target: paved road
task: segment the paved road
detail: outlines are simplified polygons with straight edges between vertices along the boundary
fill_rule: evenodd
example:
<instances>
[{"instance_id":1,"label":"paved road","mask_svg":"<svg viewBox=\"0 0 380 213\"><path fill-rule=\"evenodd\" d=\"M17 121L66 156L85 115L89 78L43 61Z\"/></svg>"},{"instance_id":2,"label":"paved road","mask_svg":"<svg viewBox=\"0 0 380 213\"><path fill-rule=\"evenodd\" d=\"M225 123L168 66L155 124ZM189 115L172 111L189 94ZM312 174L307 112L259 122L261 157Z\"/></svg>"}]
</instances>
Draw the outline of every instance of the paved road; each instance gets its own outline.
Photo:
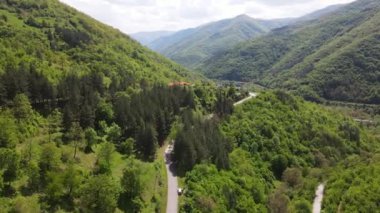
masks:
<instances>
[{"instance_id":1,"label":"paved road","mask_svg":"<svg viewBox=\"0 0 380 213\"><path fill-rule=\"evenodd\" d=\"M248 97L239 101L234 104L234 106L237 106L244 103L245 102L253 98L257 97L257 95L259 94L255 93L250 92Z\"/></svg>"},{"instance_id":2,"label":"paved road","mask_svg":"<svg viewBox=\"0 0 380 213\"><path fill-rule=\"evenodd\" d=\"M175 169L173 164L169 157L171 152L172 152L173 146L169 145L168 146L165 150L164 156L165 160L167 173L168 183L167 204L167 208L166 213L177 213L178 211L178 191L177 193L178 185L177 176L175 173ZM249 93L248 97L240 101L235 103L234 106L236 106L241 104L257 96L257 93ZM206 119L210 119L214 116L212 114Z\"/></svg>"},{"instance_id":3,"label":"paved road","mask_svg":"<svg viewBox=\"0 0 380 213\"><path fill-rule=\"evenodd\" d=\"M320 184L317 189L315 194L316 196L314 200L313 207L313 213L320 213L321 211L322 203L324 192L325 184Z\"/></svg>"},{"instance_id":4,"label":"paved road","mask_svg":"<svg viewBox=\"0 0 380 213\"><path fill-rule=\"evenodd\" d=\"M167 206L166 213L177 213L178 211L178 195L177 191L178 187L177 176L176 176L173 164L169 157L172 150L171 146L170 145L166 148L165 153L165 157L164 155L165 160L167 173L168 183L167 203Z\"/></svg>"}]
</instances>

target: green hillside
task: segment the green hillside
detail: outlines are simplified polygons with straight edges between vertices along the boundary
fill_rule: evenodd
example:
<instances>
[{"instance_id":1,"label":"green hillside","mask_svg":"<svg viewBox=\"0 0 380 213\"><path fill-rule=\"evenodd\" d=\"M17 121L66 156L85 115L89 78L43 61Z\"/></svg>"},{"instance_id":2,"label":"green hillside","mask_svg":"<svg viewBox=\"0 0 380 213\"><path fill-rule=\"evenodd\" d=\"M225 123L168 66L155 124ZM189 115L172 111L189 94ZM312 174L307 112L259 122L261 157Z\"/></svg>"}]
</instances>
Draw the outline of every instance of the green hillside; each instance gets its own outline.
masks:
<instances>
[{"instance_id":1,"label":"green hillside","mask_svg":"<svg viewBox=\"0 0 380 213\"><path fill-rule=\"evenodd\" d=\"M371 172L370 168L376 168L375 162L377 158L372 160L372 166L357 159L365 159L373 155L379 147L379 142L351 119L320 106L282 92L278 91L261 93L257 98L237 107L230 117L226 117L220 124L220 129L229 140L233 149L229 156L229 165L227 169L217 169L218 165L206 164L197 165L185 176L185 185L187 192L181 209L186 212L310 212L316 189L319 183L327 182L327 191L326 212L335 212L338 207L340 198L344 199L342 209L352 212L365 211L378 205L377 187L368 187L377 180L378 169ZM358 188L365 185L365 193L370 194L372 199L367 199L364 203L369 207L363 207L360 201L366 198L363 191ZM350 195L354 195L357 201L350 203ZM359 173L360 177L352 176ZM347 171L343 168L352 168ZM367 185L366 180L370 181Z\"/></svg>"},{"instance_id":2,"label":"green hillside","mask_svg":"<svg viewBox=\"0 0 380 213\"><path fill-rule=\"evenodd\" d=\"M147 212L164 211L166 207L166 177L163 150L159 150L170 133L175 118L185 109L194 109L196 100L192 88L176 87L168 87L166 83L181 80L193 80L191 76L180 66L149 50L120 32L97 21L55 0L7 0L0 3L0 212L91 212L112 213L116 211L131 212Z\"/></svg>"},{"instance_id":3,"label":"green hillside","mask_svg":"<svg viewBox=\"0 0 380 213\"><path fill-rule=\"evenodd\" d=\"M203 63L201 68L209 77L214 78L245 81L254 81L269 87L284 88L298 93L310 100L318 101L322 98L332 100L373 103L380 103L380 70L379 42L380 10L380 2L373 0L361 0L340 8L333 13L313 21L300 23L274 30L266 36L243 43L238 46Z\"/></svg>"},{"instance_id":4,"label":"green hillside","mask_svg":"<svg viewBox=\"0 0 380 213\"><path fill-rule=\"evenodd\" d=\"M37 72L48 78L49 82L56 83L66 75L70 73L75 73L82 75L92 72L102 73L106 79L128 80L131 84L140 80L168 82L177 79L183 79L186 75L186 71L179 66L140 45L136 42L117 30L100 23L77 11L54 0L39 0L35 1L21 0L10 0L0 2L0 50L0 73L12 72L8 69L20 69L32 67Z\"/></svg>"},{"instance_id":5,"label":"green hillside","mask_svg":"<svg viewBox=\"0 0 380 213\"><path fill-rule=\"evenodd\" d=\"M271 29L283 26L290 22L292 19L266 20L262 20L254 19L246 15L241 15L234 18L206 24L196 28L183 30L168 36L160 38L147 45L154 50L187 67L194 68L197 66L203 61L214 55L233 47L240 42L249 40L249 39L257 37L266 33Z\"/></svg>"}]
</instances>

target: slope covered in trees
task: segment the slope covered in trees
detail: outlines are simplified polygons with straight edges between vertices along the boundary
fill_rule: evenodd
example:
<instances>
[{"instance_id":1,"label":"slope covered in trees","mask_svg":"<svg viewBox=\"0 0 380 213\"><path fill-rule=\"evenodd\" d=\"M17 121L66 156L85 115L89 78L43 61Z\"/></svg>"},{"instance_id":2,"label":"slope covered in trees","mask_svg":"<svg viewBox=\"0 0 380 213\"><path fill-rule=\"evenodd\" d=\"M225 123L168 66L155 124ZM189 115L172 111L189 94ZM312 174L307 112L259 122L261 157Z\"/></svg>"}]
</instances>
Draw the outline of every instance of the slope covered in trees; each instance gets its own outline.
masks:
<instances>
[{"instance_id":1,"label":"slope covered in trees","mask_svg":"<svg viewBox=\"0 0 380 213\"><path fill-rule=\"evenodd\" d=\"M21 82L13 89L15 93L25 90L26 81L33 81L24 76L28 74L32 75L30 78L39 80L35 84L46 87L47 82L41 78L46 78L50 83L57 84L63 77L73 73L79 76L93 73L103 76L105 80L104 85L110 87L111 83L131 87L143 80L167 82L182 79L186 76L186 71L179 66L145 48L127 36L112 28L100 23L89 17L69 7L62 4L57 0L9 0L0 2L0 39L0 73L12 75L10 79L1 80L1 88L11 86L2 84L7 83ZM40 87L35 90L45 90Z\"/></svg>"},{"instance_id":2,"label":"slope covered in trees","mask_svg":"<svg viewBox=\"0 0 380 213\"><path fill-rule=\"evenodd\" d=\"M127 212L152 212L164 209L165 193L163 163L156 161L156 152L169 133L175 117L181 114L184 109L195 109L197 101L205 98L201 96L195 96L192 88L178 87L168 87L166 83L189 78L187 71L174 63L145 48L127 36L80 13L56 0L8 0L0 2L0 193L0 209L5 212L113 212L120 210Z\"/></svg>"},{"instance_id":3,"label":"slope covered in trees","mask_svg":"<svg viewBox=\"0 0 380 213\"><path fill-rule=\"evenodd\" d=\"M309 100L320 101L321 98L343 101L374 103L380 103L379 80L380 73L378 69L380 65L379 48L380 4L377 0L360 0L340 8L333 13L311 21L287 26L273 31L266 36L243 43L223 54L218 55L203 63L202 69L208 77L215 78L244 81L255 81L269 87L282 88L297 92Z\"/></svg>"},{"instance_id":4,"label":"slope covered in trees","mask_svg":"<svg viewBox=\"0 0 380 213\"><path fill-rule=\"evenodd\" d=\"M228 159L230 167L218 170L213 164L203 164L195 166L185 177L186 191L182 210L186 212L310 212L315 189L320 182L328 180L327 193L331 190L345 190L336 186L339 177L345 174L336 172L334 176L331 172L335 170L336 164L354 156L365 156L376 151L379 142L350 119L336 113L282 92L267 92L241 106L237 107L231 116L224 119L220 127L225 136L234 148ZM346 208L355 211L362 209L360 203L353 203L351 206L347 200ZM327 209L336 208L340 204L335 201L325 208ZM369 193L376 193L376 188L367 188ZM376 199L367 202L371 205L376 205ZM331 199L337 198L334 194Z\"/></svg>"}]
</instances>

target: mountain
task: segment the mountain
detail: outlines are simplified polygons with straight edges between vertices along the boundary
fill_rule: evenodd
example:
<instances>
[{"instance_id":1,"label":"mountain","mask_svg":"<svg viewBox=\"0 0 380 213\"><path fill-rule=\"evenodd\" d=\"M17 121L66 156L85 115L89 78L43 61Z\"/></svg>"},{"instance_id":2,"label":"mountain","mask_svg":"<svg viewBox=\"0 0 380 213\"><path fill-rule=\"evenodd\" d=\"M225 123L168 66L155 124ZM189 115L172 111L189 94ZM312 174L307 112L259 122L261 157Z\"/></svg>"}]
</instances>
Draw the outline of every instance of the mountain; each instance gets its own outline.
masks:
<instances>
[{"instance_id":1,"label":"mountain","mask_svg":"<svg viewBox=\"0 0 380 213\"><path fill-rule=\"evenodd\" d=\"M48 79L50 83L57 84L62 78L70 73L81 75L92 73L101 73L107 81L114 79L127 82L130 86L144 79L150 82L156 81L167 82L184 79L188 72L180 66L152 51L142 46L128 36L113 28L105 25L61 3L57 0L43 0L33 1L23 0L15 1L0 1L0 57L0 73L13 73L26 67L32 66L35 71Z\"/></svg>"},{"instance_id":2,"label":"mountain","mask_svg":"<svg viewBox=\"0 0 380 213\"><path fill-rule=\"evenodd\" d=\"M174 33L175 32L169 31L156 31L152 32L142 32L131 34L129 35L133 38L140 42L141 44L146 45L147 45L156 40L162 37L165 37L170 35Z\"/></svg>"},{"instance_id":3,"label":"mountain","mask_svg":"<svg viewBox=\"0 0 380 213\"><path fill-rule=\"evenodd\" d=\"M265 36L240 44L236 47L213 57L203 63L200 67L208 77L213 78L243 81L254 81L269 87L284 88L295 92L310 100L320 101L320 98L331 100L370 103L380 104L380 34L380 2L373 0L361 0L339 8L334 12L315 20L295 23L295 24L274 30Z\"/></svg>"},{"instance_id":4,"label":"mountain","mask_svg":"<svg viewBox=\"0 0 380 213\"><path fill-rule=\"evenodd\" d=\"M241 15L234 18L219 21L203 25L196 28L188 29L180 31L168 36L161 37L147 45L150 48L189 68L195 68L199 63L213 55L223 51L234 46L240 42L248 40L252 38L257 37L266 33L271 29L283 26L290 22L290 19L268 20L264 20L254 19L246 15Z\"/></svg>"},{"instance_id":5,"label":"mountain","mask_svg":"<svg viewBox=\"0 0 380 213\"><path fill-rule=\"evenodd\" d=\"M296 21L308 21L320 18L321 17L328 15L345 6L345 4L338 4L336 5L332 5L322 9L316 11L301 17L296 19Z\"/></svg>"},{"instance_id":6,"label":"mountain","mask_svg":"<svg viewBox=\"0 0 380 213\"><path fill-rule=\"evenodd\" d=\"M192 87L168 86L168 82L192 80L187 70L143 46L128 36L85 15L55 0L1 0L0 5L0 196L0 212L165 212L166 188L165 161L161 158L156 159L158 145L162 146L170 131L173 123L183 110L195 109L195 105L201 98L196 99Z\"/></svg>"}]
</instances>

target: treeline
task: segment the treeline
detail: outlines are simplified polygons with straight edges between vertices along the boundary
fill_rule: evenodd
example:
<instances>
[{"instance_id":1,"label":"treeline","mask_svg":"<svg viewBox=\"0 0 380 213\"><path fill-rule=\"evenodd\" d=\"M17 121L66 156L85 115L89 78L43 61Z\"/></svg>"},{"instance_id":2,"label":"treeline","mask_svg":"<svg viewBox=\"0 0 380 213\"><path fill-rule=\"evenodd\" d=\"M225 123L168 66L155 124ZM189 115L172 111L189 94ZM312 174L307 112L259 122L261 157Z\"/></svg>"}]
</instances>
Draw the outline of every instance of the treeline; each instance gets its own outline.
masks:
<instances>
[{"instance_id":1,"label":"treeline","mask_svg":"<svg viewBox=\"0 0 380 213\"><path fill-rule=\"evenodd\" d=\"M174 148L173 159L176 164L178 172L183 175L186 172L191 170L196 164L205 163L211 163L216 165L218 169L229 169L229 163L228 154L231 150L231 145L221 133L215 120L205 118L199 114L187 110L182 117L182 125L175 139Z\"/></svg>"},{"instance_id":2,"label":"treeline","mask_svg":"<svg viewBox=\"0 0 380 213\"><path fill-rule=\"evenodd\" d=\"M37 69L35 64L25 62L18 64L10 59L5 66L4 71L0 76L0 104L3 106L12 101L17 94L27 94L32 102L56 99L57 95L57 88L53 86L47 78L41 73Z\"/></svg>"},{"instance_id":3,"label":"treeline","mask_svg":"<svg viewBox=\"0 0 380 213\"><path fill-rule=\"evenodd\" d=\"M57 130L49 132L54 134L54 141L33 141L32 136L38 131L46 120L33 111L25 95L17 95L13 102L14 108L0 111L0 196L1 194L0 205L4 212L25 212L29 211L36 212L46 211L53 212L61 210L70 211L97 212L114 212L117 207L127 212L133 212L142 207L141 192L142 188L135 187L142 184L139 173L132 172L141 166L132 159L126 159L131 165L122 172L121 181L111 175L110 168L103 170L98 169L103 162L111 165L115 149L113 144L107 141L101 143L96 153L97 165L92 171L84 167L81 158L73 156L70 147L60 143ZM74 138L70 141L70 145L81 143L85 139ZM122 205L130 200L135 202L126 207ZM59 126L59 120L53 122ZM79 136L84 134L80 131ZM134 182L129 181L134 178ZM129 208L136 210L132 211Z\"/></svg>"},{"instance_id":4,"label":"treeline","mask_svg":"<svg viewBox=\"0 0 380 213\"><path fill-rule=\"evenodd\" d=\"M190 110L195 108L194 99L191 89L182 87L170 87L158 85L128 95L121 93L111 102L107 102L99 96L101 91L92 92L88 94L98 94L88 96L87 89L94 88L85 83L89 78L85 76L81 78L73 77L67 81L72 83L71 91L75 92L67 99L62 110L58 107L54 109L44 118L34 111L26 95L18 94L9 104L11 108L3 108L0 114L0 195L7 199L0 201L0 206L9 209L27 208L50 211L61 209L69 211L112 212L117 208L121 209L127 212L137 212L145 206L142 199L143 183L140 171L143 167L141 161L133 160L134 156L147 161L154 160L157 147L163 143L169 133L175 117L185 109ZM115 157L120 155L133 158L123 160L122 164L129 162L136 167L125 167L122 171L122 177L115 176ZM85 159L92 159L93 165L89 169L86 165ZM13 185L24 178L26 181L19 186ZM85 108L88 116L80 116ZM12 200L17 195L21 195L18 200ZM35 134L42 139L35 140Z\"/></svg>"},{"instance_id":5,"label":"treeline","mask_svg":"<svg viewBox=\"0 0 380 213\"><path fill-rule=\"evenodd\" d=\"M115 111L115 120L118 125L122 127L122 137L127 138L133 137L137 142L136 147L140 155L144 159L153 159L156 148L163 145L164 141L170 132L171 127L175 117L179 115L183 109L195 109L195 102L192 90L184 87L170 87L156 85L152 89L130 96L121 96L116 99L114 107Z\"/></svg>"}]
</instances>

